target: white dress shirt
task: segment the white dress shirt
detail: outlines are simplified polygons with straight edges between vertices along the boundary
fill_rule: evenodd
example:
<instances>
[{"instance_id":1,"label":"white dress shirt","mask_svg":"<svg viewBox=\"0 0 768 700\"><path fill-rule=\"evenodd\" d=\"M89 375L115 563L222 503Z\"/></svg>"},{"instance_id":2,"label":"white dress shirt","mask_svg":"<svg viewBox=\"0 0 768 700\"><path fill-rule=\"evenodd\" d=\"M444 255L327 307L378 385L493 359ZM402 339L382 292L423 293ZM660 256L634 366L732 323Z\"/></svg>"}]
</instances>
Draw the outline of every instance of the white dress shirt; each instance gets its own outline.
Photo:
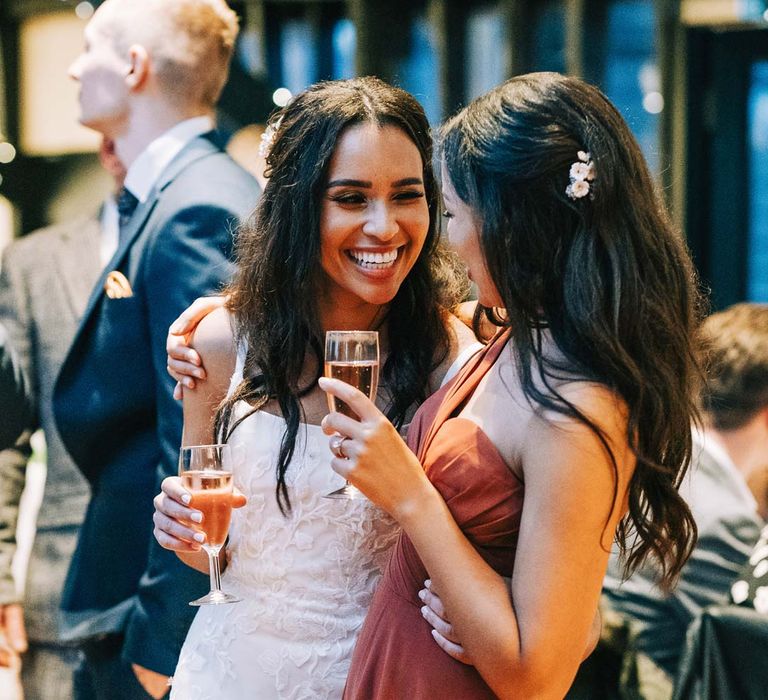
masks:
<instances>
[{"instance_id":1,"label":"white dress shirt","mask_svg":"<svg viewBox=\"0 0 768 700\"><path fill-rule=\"evenodd\" d=\"M119 237L119 216L114 195L110 195L104 200L101 211L100 220L100 258L102 267L106 266L109 261L117 250Z\"/></svg>"},{"instance_id":2,"label":"white dress shirt","mask_svg":"<svg viewBox=\"0 0 768 700\"><path fill-rule=\"evenodd\" d=\"M142 203L146 201L155 184L164 170L185 146L195 138L212 130L214 126L213 120L207 116L201 116L188 119L177 124L150 143L139 155L129 168L126 175L124 186Z\"/></svg>"}]
</instances>

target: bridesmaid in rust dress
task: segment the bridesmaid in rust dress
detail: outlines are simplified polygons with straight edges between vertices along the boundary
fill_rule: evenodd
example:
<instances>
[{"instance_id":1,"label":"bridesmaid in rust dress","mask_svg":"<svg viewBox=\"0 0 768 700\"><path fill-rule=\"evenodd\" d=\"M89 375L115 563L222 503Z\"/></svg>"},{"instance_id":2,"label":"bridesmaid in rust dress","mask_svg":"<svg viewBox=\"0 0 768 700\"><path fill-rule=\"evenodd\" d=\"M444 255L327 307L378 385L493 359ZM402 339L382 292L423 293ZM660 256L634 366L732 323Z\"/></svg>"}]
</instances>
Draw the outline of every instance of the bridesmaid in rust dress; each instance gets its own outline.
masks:
<instances>
[{"instance_id":1,"label":"bridesmaid in rust dress","mask_svg":"<svg viewBox=\"0 0 768 700\"><path fill-rule=\"evenodd\" d=\"M377 408L355 389L337 380L320 379L322 388L349 404L360 420L333 413L322 421L334 455L331 466L397 519L403 530L373 601L354 654L344 697L357 700L413 698L562 698L570 686L589 641L613 538L624 548L628 572L650 555L662 565L661 586L671 586L695 540L695 525L676 488L690 461L690 431L698 371L692 347L700 307L690 260L657 195L638 146L618 112L598 90L577 79L545 73L516 77L473 102L447 123L442 134L443 189L449 242L458 250L478 288L479 305L501 330L457 378L423 405L410 428L408 448ZM438 592L451 626L424 620L420 597L431 603ZM462 660L454 659L457 639L463 648Z\"/></svg>"}]
</instances>

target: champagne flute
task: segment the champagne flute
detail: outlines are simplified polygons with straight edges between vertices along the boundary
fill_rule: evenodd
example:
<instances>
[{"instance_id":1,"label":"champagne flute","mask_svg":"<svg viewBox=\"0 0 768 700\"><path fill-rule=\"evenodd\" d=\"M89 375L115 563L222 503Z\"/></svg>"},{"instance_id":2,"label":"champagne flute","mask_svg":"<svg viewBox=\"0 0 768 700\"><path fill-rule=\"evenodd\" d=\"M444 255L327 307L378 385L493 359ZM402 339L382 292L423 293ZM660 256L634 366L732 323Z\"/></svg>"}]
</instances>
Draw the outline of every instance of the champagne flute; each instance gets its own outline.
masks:
<instances>
[{"instance_id":1,"label":"champagne flute","mask_svg":"<svg viewBox=\"0 0 768 700\"><path fill-rule=\"evenodd\" d=\"M180 451L179 472L183 485L191 494L190 507L197 509L203 514L203 520L197 527L205 533L206 539L202 546L208 555L210 578L210 590L208 594L188 604L195 606L238 602L241 599L222 591L219 553L226 540L231 517L233 484L232 477L232 459L230 446L225 444L183 446Z\"/></svg>"},{"instance_id":2,"label":"champagne flute","mask_svg":"<svg viewBox=\"0 0 768 700\"><path fill-rule=\"evenodd\" d=\"M328 331L326 334L324 376L343 381L357 388L373 401L376 396L379 372L379 340L377 331ZM363 494L347 481L343 487L326 495L327 498L348 499L364 498ZM330 412L338 412L353 418L359 418L345 403L331 394L327 394Z\"/></svg>"}]
</instances>

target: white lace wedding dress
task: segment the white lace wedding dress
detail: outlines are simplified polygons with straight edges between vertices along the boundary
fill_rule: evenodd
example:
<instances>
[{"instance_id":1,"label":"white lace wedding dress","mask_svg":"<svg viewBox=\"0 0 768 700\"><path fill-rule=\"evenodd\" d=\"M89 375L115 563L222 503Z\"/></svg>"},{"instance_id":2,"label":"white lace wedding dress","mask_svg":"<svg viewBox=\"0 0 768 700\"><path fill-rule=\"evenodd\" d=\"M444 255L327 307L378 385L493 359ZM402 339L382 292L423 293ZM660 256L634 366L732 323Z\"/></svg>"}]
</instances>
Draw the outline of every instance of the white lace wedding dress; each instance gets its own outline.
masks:
<instances>
[{"instance_id":1,"label":"white lace wedding dress","mask_svg":"<svg viewBox=\"0 0 768 700\"><path fill-rule=\"evenodd\" d=\"M301 425L294 456L286 475L293 511L285 518L279 511L275 497L275 464L285 425L282 418L260 411L245 419L235 430L229 443L244 446L244 458L237 459L234 482L248 496L247 506L233 512L229 544L229 564L223 575L223 588L243 598L241 603L201 607L188 633L172 683L171 700L314 700L341 697L356 638L397 532L394 522L366 499L349 501L321 497L344 483L331 469L327 438L318 425ZM240 383L237 372L232 385Z\"/></svg>"}]
</instances>

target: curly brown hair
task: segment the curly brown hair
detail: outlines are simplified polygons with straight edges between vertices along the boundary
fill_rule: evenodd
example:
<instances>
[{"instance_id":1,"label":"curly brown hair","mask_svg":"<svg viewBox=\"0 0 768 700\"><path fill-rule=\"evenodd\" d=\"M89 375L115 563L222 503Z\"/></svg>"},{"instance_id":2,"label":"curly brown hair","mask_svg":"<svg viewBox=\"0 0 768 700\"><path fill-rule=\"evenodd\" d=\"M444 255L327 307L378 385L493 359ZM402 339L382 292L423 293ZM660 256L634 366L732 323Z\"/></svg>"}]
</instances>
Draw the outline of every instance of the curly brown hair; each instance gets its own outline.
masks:
<instances>
[{"instance_id":1,"label":"curly brown hair","mask_svg":"<svg viewBox=\"0 0 768 700\"><path fill-rule=\"evenodd\" d=\"M371 76L349 80L321 82L307 89L271 119L275 132L267 159L268 182L253 217L238 236L238 269L230 290L229 308L234 316L237 342L247 348L243 382L218 410L215 422L217 434L230 435L242 418L230 424L234 404L245 399L256 411L271 399L276 399L287 425L278 456L276 498L283 513L291 510L285 475L294 452L302 411L300 400L316 386L323 360L323 336L317 303L322 273L320 263L320 212L332 155L343 130L362 123L393 126L403 131L417 147L422 157L424 189L430 215L430 223L423 249L387 310L385 320L390 348L381 375L392 399L385 414L399 428L411 409L429 396L429 375L446 358L450 345L445 313L461 299L464 288L450 257L441 246L436 228L438 193L432 166L432 143L429 125L421 105L408 93ZM307 380L305 371L314 365L314 375Z\"/></svg>"},{"instance_id":2,"label":"curly brown hair","mask_svg":"<svg viewBox=\"0 0 768 700\"><path fill-rule=\"evenodd\" d=\"M521 386L532 403L581 420L598 436L617 470L616 459L603 431L555 388L556 377L573 374L605 385L622 397L628 408L627 438L638 460L629 490L629 512L617 529L617 541L626 555L627 575L650 554L660 564L660 584L670 587L695 544L696 528L691 512L676 490L691 459L691 422L696 418L696 396L701 375L694 342L703 306L693 268L682 237L672 226L635 139L617 110L598 89L580 80L549 72L518 76L474 101L446 124L442 133L442 156L457 195L473 209L482 223L481 243L490 274L504 302L504 316L485 310L496 325L509 325L517 355ZM589 152L598 173L587 196L575 200L568 196L569 170L581 152ZM563 364L542 353L542 332L546 329L566 359Z\"/></svg>"}]
</instances>

